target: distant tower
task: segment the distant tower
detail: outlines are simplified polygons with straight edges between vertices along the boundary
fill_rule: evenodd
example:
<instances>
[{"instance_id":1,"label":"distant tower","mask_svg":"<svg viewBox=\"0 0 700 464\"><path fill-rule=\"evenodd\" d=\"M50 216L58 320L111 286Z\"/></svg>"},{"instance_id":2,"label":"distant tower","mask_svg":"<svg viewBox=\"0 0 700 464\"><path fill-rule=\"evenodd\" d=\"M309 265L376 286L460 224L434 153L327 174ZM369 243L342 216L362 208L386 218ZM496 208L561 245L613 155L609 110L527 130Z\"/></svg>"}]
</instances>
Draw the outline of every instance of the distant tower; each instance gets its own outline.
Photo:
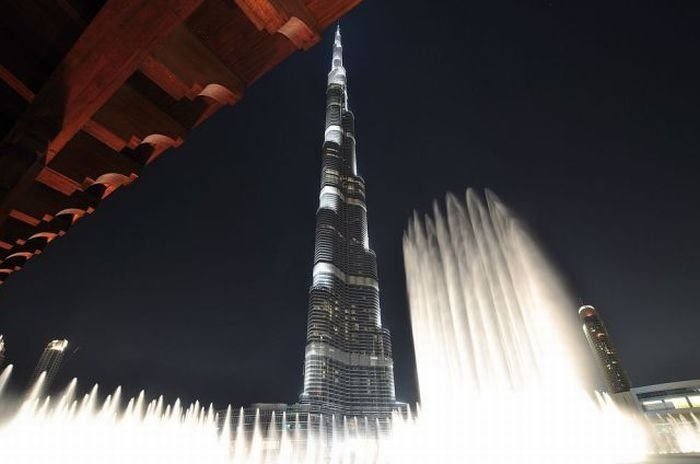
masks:
<instances>
[{"instance_id":1,"label":"distant tower","mask_svg":"<svg viewBox=\"0 0 700 464\"><path fill-rule=\"evenodd\" d=\"M599 363L604 373L609 389L609 393L614 394L630 391L630 383L626 373L620 361L619 355L612 342L606 327L599 315L598 311L593 306L585 305L580 307L578 313L583 325L582 327L590 347Z\"/></svg>"},{"instance_id":2,"label":"distant tower","mask_svg":"<svg viewBox=\"0 0 700 464\"><path fill-rule=\"evenodd\" d=\"M0 368L2 368L5 358L5 344L4 340L3 335L0 335Z\"/></svg>"},{"instance_id":3,"label":"distant tower","mask_svg":"<svg viewBox=\"0 0 700 464\"><path fill-rule=\"evenodd\" d=\"M48 388L52 382L61 365L64 355L64 353L68 345L68 341L64 339L50 341L41 356L33 374L30 385L34 385L42 372L46 372L46 378L44 384L44 388Z\"/></svg>"}]
</instances>

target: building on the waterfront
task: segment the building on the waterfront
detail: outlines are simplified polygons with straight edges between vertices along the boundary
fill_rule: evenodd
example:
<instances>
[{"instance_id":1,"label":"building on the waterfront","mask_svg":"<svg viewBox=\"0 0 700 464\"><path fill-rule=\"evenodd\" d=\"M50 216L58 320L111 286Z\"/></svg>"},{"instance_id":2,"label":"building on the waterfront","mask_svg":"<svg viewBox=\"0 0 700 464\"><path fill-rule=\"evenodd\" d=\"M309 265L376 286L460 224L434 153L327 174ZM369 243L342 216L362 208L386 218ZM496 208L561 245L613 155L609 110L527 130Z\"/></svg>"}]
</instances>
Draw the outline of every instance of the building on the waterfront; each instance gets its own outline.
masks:
<instances>
[{"instance_id":1,"label":"building on the waterfront","mask_svg":"<svg viewBox=\"0 0 700 464\"><path fill-rule=\"evenodd\" d=\"M230 413L230 420L236 434L252 435L257 431L264 433L267 441L277 441L271 431L287 430L301 440L306 440L306 432L311 431L327 438L339 431L369 435L389 429L393 411L407 415L408 405L395 400L390 332L382 327L376 257L369 244L364 180L358 173L355 146L354 116L348 105L347 76L343 61L341 38L339 27L335 35L331 68L326 91L326 115L319 200L316 216L315 256L309 298L303 391L297 404L273 403L256 403ZM219 411L219 417L225 418L225 411Z\"/></svg>"},{"instance_id":2,"label":"building on the waterfront","mask_svg":"<svg viewBox=\"0 0 700 464\"><path fill-rule=\"evenodd\" d=\"M49 388L61 366L68 344L68 341L64 339L51 340L44 350L38 362L31 379L30 385L34 385L42 373L46 373L45 379L43 384L43 388Z\"/></svg>"},{"instance_id":3,"label":"building on the waterfront","mask_svg":"<svg viewBox=\"0 0 700 464\"><path fill-rule=\"evenodd\" d=\"M654 438L658 451L668 453L690 452L695 447L700 446L700 379L651 385L631 388L631 393L640 412L644 415L651 425L654 433Z\"/></svg>"},{"instance_id":4,"label":"building on the waterfront","mask_svg":"<svg viewBox=\"0 0 700 464\"><path fill-rule=\"evenodd\" d=\"M346 70L344 66L340 31L338 27L334 40L331 70L328 75L326 94L326 113L319 201L317 212L313 280L310 289L304 371L304 385L298 407L305 413L346 416L388 417L396 405L390 332L382 326L376 256L369 243L364 179L358 174L354 115L349 108Z\"/></svg>"},{"instance_id":5,"label":"building on the waterfront","mask_svg":"<svg viewBox=\"0 0 700 464\"><path fill-rule=\"evenodd\" d=\"M621 363L620 357L612 341L609 333L597 310L593 306L585 305L579 308L578 313L582 324L582 328L589 345L593 353L603 372L610 394L616 394L630 390L630 382L624 369Z\"/></svg>"},{"instance_id":6,"label":"building on the waterfront","mask_svg":"<svg viewBox=\"0 0 700 464\"><path fill-rule=\"evenodd\" d=\"M1 369L3 365L5 360L6 354L5 343L3 335L0 334L0 367Z\"/></svg>"},{"instance_id":7,"label":"building on the waterfront","mask_svg":"<svg viewBox=\"0 0 700 464\"><path fill-rule=\"evenodd\" d=\"M690 380L651 385L631 388L632 393L641 411L646 415L669 414L677 415L691 413L700 414L700 379Z\"/></svg>"}]
</instances>

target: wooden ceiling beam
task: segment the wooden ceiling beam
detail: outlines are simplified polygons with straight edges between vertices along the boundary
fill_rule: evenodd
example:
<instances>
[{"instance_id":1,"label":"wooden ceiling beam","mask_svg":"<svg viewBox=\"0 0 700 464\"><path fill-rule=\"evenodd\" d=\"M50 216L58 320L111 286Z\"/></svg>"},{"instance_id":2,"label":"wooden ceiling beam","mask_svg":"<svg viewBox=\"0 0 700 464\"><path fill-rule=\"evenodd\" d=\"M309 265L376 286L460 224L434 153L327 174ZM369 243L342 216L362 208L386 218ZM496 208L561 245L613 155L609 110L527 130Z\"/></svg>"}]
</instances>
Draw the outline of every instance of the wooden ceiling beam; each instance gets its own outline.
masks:
<instances>
[{"instance_id":1,"label":"wooden ceiling beam","mask_svg":"<svg viewBox=\"0 0 700 464\"><path fill-rule=\"evenodd\" d=\"M45 152L49 161L93 115L99 108L103 106L136 69L146 56L149 48L157 41L163 39L198 7L202 0L109 0L89 25L37 95L33 103L22 116L9 136L10 143L18 142L29 134L33 145L44 142L46 146L34 146L28 147ZM46 118L53 118L58 125L46 124Z\"/></svg>"},{"instance_id":2,"label":"wooden ceiling beam","mask_svg":"<svg viewBox=\"0 0 700 464\"><path fill-rule=\"evenodd\" d=\"M0 260L11 255L14 272L22 267L25 260L41 251L36 236L52 239L65 233L70 225L85 214L90 214L107 195L141 175L141 169L166 149L181 144L187 132L223 106L240 100L246 87L298 49L306 49L320 40L320 32L361 0L107 0L95 16L85 19L69 0L51 0L58 3L19 2L13 24L30 23L28 43L32 46L25 55L15 53L5 67L0 66L0 81L27 102L24 111L0 142ZM28 60L50 60L38 73L22 68ZM0 274L0 284L7 278L7 272ZM39 4L41 15L33 14ZM20 68L30 77L17 73Z\"/></svg>"},{"instance_id":3,"label":"wooden ceiling beam","mask_svg":"<svg viewBox=\"0 0 700 464\"><path fill-rule=\"evenodd\" d=\"M232 104L240 100L244 91L245 85L242 79L234 73L206 46L183 24L176 27L168 37L157 44L150 53L159 66L148 65L141 68L144 73L162 88L167 87L160 82L171 77L166 71L177 77L178 82L185 85L187 90L185 96L190 99L196 98L208 85L213 84L219 85L227 89L230 94L227 103ZM177 91L184 90L178 87Z\"/></svg>"},{"instance_id":4,"label":"wooden ceiling beam","mask_svg":"<svg viewBox=\"0 0 700 464\"><path fill-rule=\"evenodd\" d=\"M34 100L35 96L34 92L30 89L18 78L15 75L2 65L0 63L0 79L4 82L16 93L23 98L26 102L31 102Z\"/></svg>"},{"instance_id":5,"label":"wooden ceiling beam","mask_svg":"<svg viewBox=\"0 0 700 464\"><path fill-rule=\"evenodd\" d=\"M320 40L320 28L315 18L300 0L235 0L235 2L259 30L266 30L269 34L279 33L288 38L297 48L308 49Z\"/></svg>"},{"instance_id":6,"label":"wooden ceiling beam","mask_svg":"<svg viewBox=\"0 0 700 464\"><path fill-rule=\"evenodd\" d=\"M46 163L50 161L114 94L134 72L147 55L149 49L158 41L163 39L201 4L202 0L108 0L65 56L4 140L0 168L0 226L10 212L10 204L23 194Z\"/></svg>"}]
</instances>

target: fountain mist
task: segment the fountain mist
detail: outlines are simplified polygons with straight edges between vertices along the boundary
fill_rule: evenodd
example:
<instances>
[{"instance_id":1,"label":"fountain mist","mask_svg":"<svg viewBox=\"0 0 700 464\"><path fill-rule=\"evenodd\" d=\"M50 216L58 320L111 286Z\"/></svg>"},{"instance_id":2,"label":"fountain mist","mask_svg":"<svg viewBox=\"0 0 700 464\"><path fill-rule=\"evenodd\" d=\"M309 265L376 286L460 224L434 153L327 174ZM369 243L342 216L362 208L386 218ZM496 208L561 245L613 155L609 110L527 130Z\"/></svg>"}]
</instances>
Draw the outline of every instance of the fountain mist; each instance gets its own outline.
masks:
<instances>
[{"instance_id":1,"label":"fountain mist","mask_svg":"<svg viewBox=\"0 0 700 464\"><path fill-rule=\"evenodd\" d=\"M143 392L123 404L120 387L112 394L100 399L97 386L81 398L76 397L77 381L73 380L58 398L44 397L40 394L45 377L43 373L24 400L0 422L0 461L15 464L36 464L48 462L55 464L195 464L302 464L399 462L388 458L390 441L383 443L376 434L365 436L342 418L332 421L331 430L318 430L307 432L309 424L301 424L299 418L283 415L280 428L276 429L274 417L268 429L256 418L254 430L244 428L243 409L236 414L229 409L220 417L211 406L203 407L198 402L185 407L178 400L171 405L165 403L162 397L148 402ZM0 376L0 389L7 380L11 369L10 365ZM8 399L0 396L0 404L7 406Z\"/></svg>"},{"instance_id":2,"label":"fountain mist","mask_svg":"<svg viewBox=\"0 0 700 464\"><path fill-rule=\"evenodd\" d=\"M573 348L575 343L562 317L575 307L553 269L517 220L492 193L486 192L485 204L471 189L463 202L448 194L444 214L436 204L433 217L414 217L404 238L404 254L422 409L416 425L429 450L450 450L441 456L450 462L464 462L468 458L482 463L527 461L540 462L626 462L640 460L646 449L644 431L605 397L591 398L585 392Z\"/></svg>"}]
</instances>

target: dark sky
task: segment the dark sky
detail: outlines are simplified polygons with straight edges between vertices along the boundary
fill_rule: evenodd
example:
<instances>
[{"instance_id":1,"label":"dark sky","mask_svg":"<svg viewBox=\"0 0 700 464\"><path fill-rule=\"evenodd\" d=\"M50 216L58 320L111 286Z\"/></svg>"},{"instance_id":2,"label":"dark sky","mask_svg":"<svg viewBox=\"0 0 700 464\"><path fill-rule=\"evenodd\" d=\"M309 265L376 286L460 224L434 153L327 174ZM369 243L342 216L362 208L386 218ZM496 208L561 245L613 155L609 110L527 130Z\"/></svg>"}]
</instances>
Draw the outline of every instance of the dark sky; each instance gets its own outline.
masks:
<instances>
[{"instance_id":1,"label":"dark sky","mask_svg":"<svg viewBox=\"0 0 700 464\"><path fill-rule=\"evenodd\" d=\"M367 182L371 243L378 255L385 325L393 331L398 396L413 402L416 390L401 251L401 233L413 208L425 211L448 190L461 194L467 186L492 188L537 234L578 296L599 308L612 331L634 385L699 378L698 346L700 271L700 70L697 2L665 1L576 2L540 1L422 2L420 7L397 1L369 0L342 20L351 107L357 118L359 168ZM154 394L238 405L258 401L294 401L301 389L308 288L310 284L323 131L325 78L330 62L331 30L321 44L307 52L298 52L252 87L241 104L220 111L191 135L181 148L165 153L133 185L118 192L0 288L0 333L5 333L9 360L16 364L16 382L27 378L47 340L66 336L77 351L70 355L59 382L78 375L84 388L95 381L110 389L121 383L129 394L143 387Z\"/></svg>"}]
</instances>

